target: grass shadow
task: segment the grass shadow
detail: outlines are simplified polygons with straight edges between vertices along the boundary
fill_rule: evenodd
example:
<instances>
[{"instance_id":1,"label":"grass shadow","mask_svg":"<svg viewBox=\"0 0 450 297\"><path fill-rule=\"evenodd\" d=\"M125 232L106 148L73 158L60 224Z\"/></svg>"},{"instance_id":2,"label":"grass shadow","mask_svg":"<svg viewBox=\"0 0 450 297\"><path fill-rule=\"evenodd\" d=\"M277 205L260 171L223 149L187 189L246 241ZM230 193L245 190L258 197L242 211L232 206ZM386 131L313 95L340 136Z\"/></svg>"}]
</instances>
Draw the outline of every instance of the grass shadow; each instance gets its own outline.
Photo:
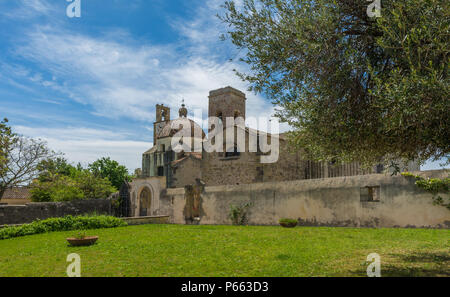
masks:
<instances>
[{"instance_id":1,"label":"grass shadow","mask_svg":"<svg viewBox=\"0 0 450 297\"><path fill-rule=\"evenodd\" d=\"M381 262L381 273L382 277L450 277L450 254L442 252L419 252L411 254L390 254L390 259L389 263L383 264L383 258ZM354 276L363 276L367 274L365 268L352 271L349 273Z\"/></svg>"}]
</instances>

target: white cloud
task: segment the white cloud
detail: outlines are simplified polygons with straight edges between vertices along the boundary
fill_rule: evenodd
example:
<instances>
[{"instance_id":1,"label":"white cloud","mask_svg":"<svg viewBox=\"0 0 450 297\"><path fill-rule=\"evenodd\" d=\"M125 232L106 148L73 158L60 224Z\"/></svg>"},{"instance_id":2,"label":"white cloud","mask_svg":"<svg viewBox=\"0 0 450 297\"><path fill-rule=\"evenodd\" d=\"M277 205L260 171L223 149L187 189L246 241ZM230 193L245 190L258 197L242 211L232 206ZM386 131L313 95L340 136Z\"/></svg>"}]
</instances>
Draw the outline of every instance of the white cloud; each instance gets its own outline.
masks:
<instances>
[{"instance_id":1,"label":"white cloud","mask_svg":"<svg viewBox=\"0 0 450 297\"><path fill-rule=\"evenodd\" d=\"M149 149L152 145L151 143L129 140L127 140L128 134L106 130L102 130L86 128L77 128L73 127L63 128L46 128L40 127L38 128L22 126L14 126L14 131L28 137L39 138L46 141L51 149L59 152L63 152L68 160L75 163L80 162L84 167L96 160L103 157L110 157L122 164L126 165L131 172L136 168L141 168L141 159L142 153Z\"/></svg>"},{"instance_id":2,"label":"white cloud","mask_svg":"<svg viewBox=\"0 0 450 297\"><path fill-rule=\"evenodd\" d=\"M7 77L11 83L17 83L13 78L24 79L40 88L47 88L60 93L61 97L92 106L92 114L104 117L129 119L143 121L143 126L152 129L150 123L154 121L156 104L162 103L173 108L172 114L176 116L182 97L190 110L201 109L207 114L209 91L230 85L247 93L247 115L255 117L269 116L274 113L274 107L261 96L246 92L248 86L234 74L233 69L243 71L245 66L228 60L234 55L229 44L218 41L222 25L216 17L217 9L222 1L209 0L204 7L200 8L191 20L176 20L171 23L184 38L175 43L166 45L152 44L134 40L126 31L119 29L105 33L102 37L94 37L73 31L61 23L55 24L50 21L47 25L38 25L28 29L18 41L14 50L16 57L39 65L38 69L31 70L21 66L4 64L0 65L0 77ZM142 153L152 145L138 140L138 135L125 135L110 131L70 127L63 129L16 126L20 133L32 137L40 137L46 140L52 148L66 153L71 161L86 164L104 156L109 156L124 164L131 169L141 166L140 161ZM24 1L23 13L48 14L54 9L45 0ZM52 99L53 104L59 103Z\"/></svg>"},{"instance_id":3,"label":"white cloud","mask_svg":"<svg viewBox=\"0 0 450 297\"><path fill-rule=\"evenodd\" d=\"M55 9L48 3L48 2L40 0L22 0L20 1L22 5L34 11L44 14L46 14Z\"/></svg>"},{"instance_id":4,"label":"white cloud","mask_svg":"<svg viewBox=\"0 0 450 297\"><path fill-rule=\"evenodd\" d=\"M51 4L45 0L17 0L15 4L16 8L9 11L2 10L1 14L5 17L16 19L26 19L44 15L46 16L56 11L56 8Z\"/></svg>"},{"instance_id":5,"label":"white cloud","mask_svg":"<svg viewBox=\"0 0 450 297\"><path fill-rule=\"evenodd\" d=\"M203 55L187 57L176 52L173 48L154 45L135 45L135 42L120 42L113 40L96 39L85 35L77 34L48 27L42 27L27 34L27 44L17 49L19 55L40 64L63 82L45 80L38 74L30 75L30 80L62 92L82 103L92 105L96 114L108 117L126 117L150 122L154 120L154 106L158 103L163 103L175 108L179 106L182 96L190 107L207 109L207 97L210 90L230 85L244 91L248 88L234 73L232 69L239 69L240 66L231 62L221 62ZM261 97L248 93L248 115L269 115L273 113L273 107Z\"/></svg>"}]
</instances>

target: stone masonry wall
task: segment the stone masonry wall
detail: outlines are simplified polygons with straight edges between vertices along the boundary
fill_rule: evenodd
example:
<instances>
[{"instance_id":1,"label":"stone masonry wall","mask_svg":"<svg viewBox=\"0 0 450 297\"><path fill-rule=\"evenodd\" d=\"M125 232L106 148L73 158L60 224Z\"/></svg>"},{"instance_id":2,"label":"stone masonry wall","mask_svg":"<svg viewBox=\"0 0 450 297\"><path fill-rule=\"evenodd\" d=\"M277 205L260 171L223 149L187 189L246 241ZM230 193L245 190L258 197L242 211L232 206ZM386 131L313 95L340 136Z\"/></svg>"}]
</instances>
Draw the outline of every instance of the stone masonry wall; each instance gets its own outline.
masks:
<instances>
[{"instance_id":1,"label":"stone masonry wall","mask_svg":"<svg viewBox=\"0 0 450 297\"><path fill-rule=\"evenodd\" d=\"M173 173L173 177L170 179L169 188L182 188L187 185L191 185L195 183L197 179L201 179L201 160L196 159L189 157L177 166L172 168Z\"/></svg>"},{"instance_id":2,"label":"stone masonry wall","mask_svg":"<svg viewBox=\"0 0 450 297\"><path fill-rule=\"evenodd\" d=\"M210 92L209 99L209 106L208 113L209 117L217 117L220 115L222 116L224 125L226 128L226 118L230 117L234 118L237 116L241 117L246 118L246 98L245 94L240 91L230 87L220 89L216 90Z\"/></svg>"},{"instance_id":3,"label":"stone masonry wall","mask_svg":"<svg viewBox=\"0 0 450 297\"><path fill-rule=\"evenodd\" d=\"M257 153L249 153L249 134L246 130L245 137L246 152L241 153L238 157L225 158L217 153L204 153L201 165L201 179L205 182L207 186L230 185L235 185L267 182L284 181L306 179L306 170L307 162L302 160L300 152L289 152L286 140L280 138L279 160L275 163L265 164L261 163L261 155Z\"/></svg>"},{"instance_id":4,"label":"stone masonry wall","mask_svg":"<svg viewBox=\"0 0 450 297\"><path fill-rule=\"evenodd\" d=\"M401 176L392 177L384 174L371 175L281 182L273 182L242 185L206 187L201 194L199 207L202 211L198 224L232 224L228 216L231 203L236 206L250 202L252 205L249 210L249 224L256 225L277 225L280 218L290 218L297 219L301 225L310 226L374 227L450 228L450 211L444 207L433 205L431 194L419 188L414 184L414 180ZM185 213L188 198L185 189L168 189L161 199L161 208L165 214L172 216L172 223L185 224L187 220ZM443 177L449 174L442 171L420 172L424 176ZM377 201L367 201L367 191L368 187L375 189Z\"/></svg>"},{"instance_id":5,"label":"stone masonry wall","mask_svg":"<svg viewBox=\"0 0 450 297\"><path fill-rule=\"evenodd\" d=\"M111 213L111 200L99 199L97 200L83 200L68 202L33 203L20 206L0 206L0 225L8 225L29 223L38 219L42 220L55 217L63 217L69 215L76 216L95 213L99 214L110 215Z\"/></svg>"}]
</instances>

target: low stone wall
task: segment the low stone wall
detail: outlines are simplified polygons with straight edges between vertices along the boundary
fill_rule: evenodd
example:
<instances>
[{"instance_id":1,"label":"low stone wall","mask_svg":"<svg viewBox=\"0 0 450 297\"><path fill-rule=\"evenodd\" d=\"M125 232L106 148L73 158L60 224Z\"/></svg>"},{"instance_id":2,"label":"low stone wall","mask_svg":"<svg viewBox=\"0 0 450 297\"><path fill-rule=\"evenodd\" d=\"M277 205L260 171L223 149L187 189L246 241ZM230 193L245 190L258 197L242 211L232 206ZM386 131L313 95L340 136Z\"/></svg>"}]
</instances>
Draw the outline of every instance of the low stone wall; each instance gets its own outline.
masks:
<instances>
[{"instance_id":1,"label":"low stone wall","mask_svg":"<svg viewBox=\"0 0 450 297\"><path fill-rule=\"evenodd\" d=\"M165 195L161 199L161 212L171 215L172 223L181 224L189 223L210 224L231 224L229 217L230 204L237 206L249 202L253 205L249 208L249 224L258 225L277 225L280 218L293 218L299 220L300 225L309 226L377 227L450 228L450 211L444 207L432 205L432 195L417 187L414 179L401 176L392 177L388 175L377 174L373 175L334 178L315 180L305 180L232 186L205 187L197 198L184 194L191 192L184 189L168 189ZM420 172L424 176L444 177L449 174L442 171ZM371 197L377 201L368 201L369 190ZM197 219L190 218L192 213L196 213ZM195 211L188 209L192 207Z\"/></svg>"},{"instance_id":2,"label":"low stone wall","mask_svg":"<svg viewBox=\"0 0 450 297\"><path fill-rule=\"evenodd\" d=\"M155 224L166 224L170 222L170 217L168 216L150 216L146 217L137 217L121 218L129 225L136 225Z\"/></svg>"},{"instance_id":3,"label":"low stone wall","mask_svg":"<svg viewBox=\"0 0 450 297\"><path fill-rule=\"evenodd\" d=\"M31 201L30 199L4 199L4 198L0 201L0 205L25 205L32 202Z\"/></svg>"},{"instance_id":4,"label":"low stone wall","mask_svg":"<svg viewBox=\"0 0 450 297\"><path fill-rule=\"evenodd\" d=\"M54 217L63 217L69 215L75 216L95 213L109 215L111 214L111 200L99 199L97 200L83 200L68 202L33 203L29 203L21 206L17 205L11 206L12 205L0 206L0 225L8 225L29 223L37 219L41 220Z\"/></svg>"}]
</instances>

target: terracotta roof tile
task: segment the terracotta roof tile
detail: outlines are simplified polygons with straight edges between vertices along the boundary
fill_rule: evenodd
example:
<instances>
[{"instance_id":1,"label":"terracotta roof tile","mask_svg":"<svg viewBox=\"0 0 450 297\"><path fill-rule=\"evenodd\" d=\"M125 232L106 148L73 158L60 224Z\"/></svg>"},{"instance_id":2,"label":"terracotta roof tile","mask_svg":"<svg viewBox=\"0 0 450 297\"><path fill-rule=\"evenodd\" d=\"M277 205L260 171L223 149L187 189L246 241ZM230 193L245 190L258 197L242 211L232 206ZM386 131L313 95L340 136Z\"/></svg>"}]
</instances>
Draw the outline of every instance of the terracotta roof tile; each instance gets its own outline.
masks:
<instances>
[{"instance_id":1,"label":"terracotta roof tile","mask_svg":"<svg viewBox=\"0 0 450 297\"><path fill-rule=\"evenodd\" d=\"M185 156L177 160L172 162L171 165L174 166L175 166L187 159L191 157L197 160L202 160L202 153L198 153L193 152L189 153L185 153Z\"/></svg>"},{"instance_id":2,"label":"terracotta roof tile","mask_svg":"<svg viewBox=\"0 0 450 297\"><path fill-rule=\"evenodd\" d=\"M30 199L31 197L30 188L24 187L18 187L16 188L10 188L6 190L2 198L3 199Z\"/></svg>"}]
</instances>

